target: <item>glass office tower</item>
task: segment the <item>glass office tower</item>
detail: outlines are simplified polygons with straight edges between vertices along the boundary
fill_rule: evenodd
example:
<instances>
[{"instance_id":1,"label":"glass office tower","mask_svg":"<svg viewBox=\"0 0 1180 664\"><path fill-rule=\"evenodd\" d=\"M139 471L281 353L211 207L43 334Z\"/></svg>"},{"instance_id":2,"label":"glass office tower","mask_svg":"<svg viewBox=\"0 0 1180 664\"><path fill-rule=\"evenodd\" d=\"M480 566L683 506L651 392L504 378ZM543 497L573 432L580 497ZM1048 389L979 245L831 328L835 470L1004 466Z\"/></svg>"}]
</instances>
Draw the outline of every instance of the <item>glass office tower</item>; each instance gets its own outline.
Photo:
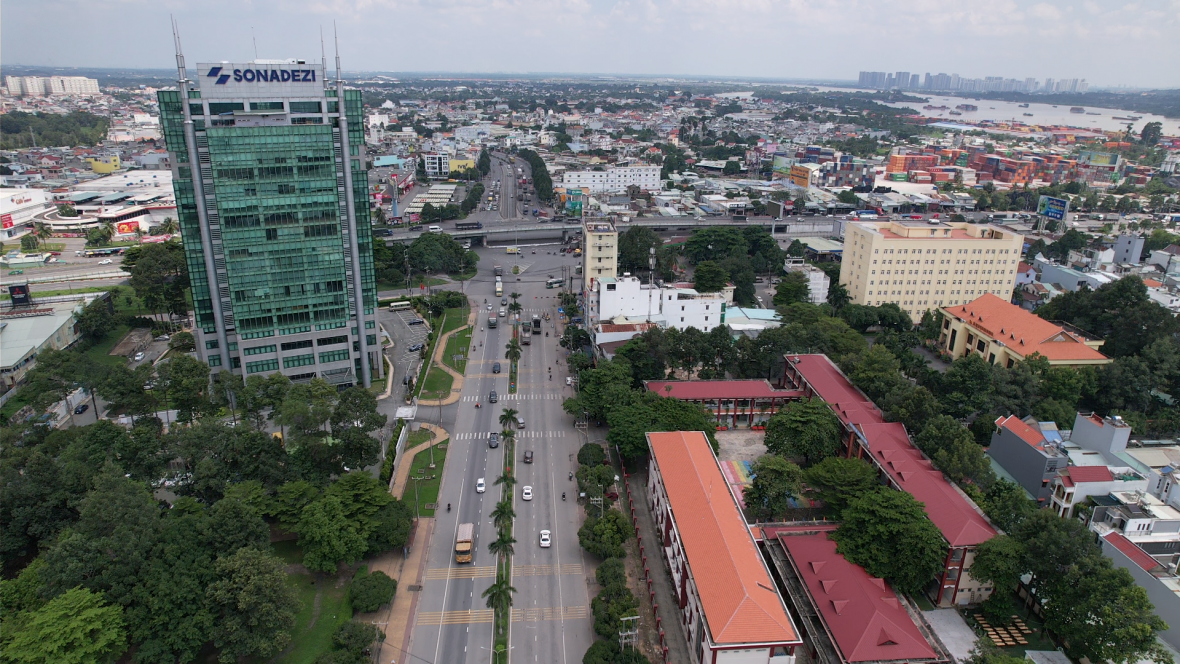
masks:
<instances>
[{"instance_id":1,"label":"glass office tower","mask_svg":"<svg viewBox=\"0 0 1180 664\"><path fill-rule=\"evenodd\" d=\"M366 385L384 373L375 314L376 298L360 91L327 84L324 65L292 60L199 64L196 85L181 79L178 90L158 92L165 139L172 158L177 210L192 288L198 354L215 373L227 367L244 376L280 371L297 382L319 376L338 386Z\"/></svg>"}]
</instances>

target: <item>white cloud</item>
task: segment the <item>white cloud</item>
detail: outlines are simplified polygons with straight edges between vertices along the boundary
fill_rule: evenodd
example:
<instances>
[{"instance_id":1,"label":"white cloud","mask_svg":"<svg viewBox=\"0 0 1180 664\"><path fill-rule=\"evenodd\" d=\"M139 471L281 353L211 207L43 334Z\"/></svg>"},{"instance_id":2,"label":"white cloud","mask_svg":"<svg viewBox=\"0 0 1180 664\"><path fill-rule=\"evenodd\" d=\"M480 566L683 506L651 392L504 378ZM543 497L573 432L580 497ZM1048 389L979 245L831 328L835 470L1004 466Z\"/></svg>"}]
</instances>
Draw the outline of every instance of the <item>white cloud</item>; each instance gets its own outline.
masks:
<instances>
[{"instance_id":1,"label":"white cloud","mask_svg":"<svg viewBox=\"0 0 1180 664\"><path fill-rule=\"evenodd\" d=\"M1095 84L1180 85L1180 68L1155 64L1180 61L1180 2L1092 2L997 0L985 4L941 0L314 0L296 3L271 0L184 2L177 0L118 0L101 3L44 0L5 3L0 33L0 55L5 63L66 65L168 67L172 56L168 14L176 15L190 61L250 58L253 54L251 25L263 56L317 56L320 25L331 41L332 20L337 21L346 68L403 71L561 72L828 78L853 79L860 69L957 72L966 76L1085 77ZM58 39L43 39L45 26L52 26ZM1128 67L1121 53L1132 53L1137 66ZM112 34L120 46L111 48Z\"/></svg>"}]
</instances>

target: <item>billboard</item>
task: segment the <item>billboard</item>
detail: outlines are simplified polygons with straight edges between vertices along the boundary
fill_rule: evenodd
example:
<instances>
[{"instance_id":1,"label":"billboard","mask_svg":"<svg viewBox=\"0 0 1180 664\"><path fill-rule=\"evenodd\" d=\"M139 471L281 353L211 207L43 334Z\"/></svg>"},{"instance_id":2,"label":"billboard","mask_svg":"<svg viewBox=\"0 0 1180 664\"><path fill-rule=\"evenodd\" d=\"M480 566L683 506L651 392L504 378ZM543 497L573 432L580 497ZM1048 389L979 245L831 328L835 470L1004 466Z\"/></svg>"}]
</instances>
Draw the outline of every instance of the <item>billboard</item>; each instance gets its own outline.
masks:
<instances>
[{"instance_id":1,"label":"billboard","mask_svg":"<svg viewBox=\"0 0 1180 664\"><path fill-rule=\"evenodd\" d=\"M14 284L7 287L11 300L13 306L26 306L31 304L31 296L28 284Z\"/></svg>"},{"instance_id":2,"label":"billboard","mask_svg":"<svg viewBox=\"0 0 1180 664\"><path fill-rule=\"evenodd\" d=\"M782 155L774 155L772 163L772 168L773 174L777 177L785 178L789 176L790 170L795 161L795 158Z\"/></svg>"},{"instance_id":3,"label":"billboard","mask_svg":"<svg viewBox=\"0 0 1180 664\"><path fill-rule=\"evenodd\" d=\"M8 229L13 227L14 223L13 218L11 214L4 214L0 216L0 226L4 229Z\"/></svg>"},{"instance_id":4,"label":"billboard","mask_svg":"<svg viewBox=\"0 0 1180 664\"><path fill-rule=\"evenodd\" d=\"M812 170L802 165L792 165L790 169L789 179L791 183L797 186L806 188L810 186L810 181Z\"/></svg>"},{"instance_id":5,"label":"billboard","mask_svg":"<svg viewBox=\"0 0 1180 664\"><path fill-rule=\"evenodd\" d=\"M1044 217L1060 221L1064 221L1069 205L1069 200L1046 196L1040 196L1037 208L1037 214Z\"/></svg>"},{"instance_id":6,"label":"billboard","mask_svg":"<svg viewBox=\"0 0 1180 664\"><path fill-rule=\"evenodd\" d=\"M126 221L116 223L116 233L121 235L134 234L141 229L139 221Z\"/></svg>"}]
</instances>

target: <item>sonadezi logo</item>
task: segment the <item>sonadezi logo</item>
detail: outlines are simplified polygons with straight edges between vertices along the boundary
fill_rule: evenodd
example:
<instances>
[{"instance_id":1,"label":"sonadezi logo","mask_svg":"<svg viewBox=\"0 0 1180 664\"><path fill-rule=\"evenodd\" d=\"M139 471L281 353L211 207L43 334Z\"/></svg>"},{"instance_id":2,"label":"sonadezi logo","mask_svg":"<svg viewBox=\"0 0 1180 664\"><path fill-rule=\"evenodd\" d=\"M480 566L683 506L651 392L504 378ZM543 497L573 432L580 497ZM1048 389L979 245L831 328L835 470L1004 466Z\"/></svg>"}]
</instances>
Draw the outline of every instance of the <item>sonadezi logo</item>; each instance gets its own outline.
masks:
<instances>
[{"instance_id":1,"label":"sonadezi logo","mask_svg":"<svg viewBox=\"0 0 1180 664\"><path fill-rule=\"evenodd\" d=\"M215 66L209 70L206 77L217 78L215 85L225 85L231 78L236 82L256 82L260 83L267 82L271 83L282 82L313 82L317 81L315 69L269 69L235 69L230 73L223 73L223 68Z\"/></svg>"}]
</instances>

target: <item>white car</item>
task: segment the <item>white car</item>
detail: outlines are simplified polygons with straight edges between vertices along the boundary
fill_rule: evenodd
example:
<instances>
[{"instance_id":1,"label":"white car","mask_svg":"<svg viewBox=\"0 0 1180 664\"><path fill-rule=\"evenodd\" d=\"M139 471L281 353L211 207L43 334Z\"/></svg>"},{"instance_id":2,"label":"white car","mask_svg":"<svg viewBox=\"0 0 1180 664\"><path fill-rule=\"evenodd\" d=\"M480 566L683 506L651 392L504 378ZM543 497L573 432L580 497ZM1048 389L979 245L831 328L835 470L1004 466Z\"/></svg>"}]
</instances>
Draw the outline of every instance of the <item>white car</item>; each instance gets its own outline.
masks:
<instances>
[{"instance_id":1,"label":"white car","mask_svg":"<svg viewBox=\"0 0 1180 664\"><path fill-rule=\"evenodd\" d=\"M98 262L99 265L109 265L113 263L113 259L104 259Z\"/></svg>"},{"instance_id":2,"label":"white car","mask_svg":"<svg viewBox=\"0 0 1180 664\"><path fill-rule=\"evenodd\" d=\"M545 548L549 548L551 545L551 532L548 530L541 530L539 540L540 547Z\"/></svg>"},{"instance_id":3,"label":"white car","mask_svg":"<svg viewBox=\"0 0 1180 664\"><path fill-rule=\"evenodd\" d=\"M134 357L134 361L140 361L144 359L145 355L143 352L137 352Z\"/></svg>"},{"instance_id":4,"label":"white car","mask_svg":"<svg viewBox=\"0 0 1180 664\"><path fill-rule=\"evenodd\" d=\"M567 376L565 380L567 386L571 386L573 383L573 378L569 376Z\"/></svg>"},{"instance_id":5,"label":"white car","mask_svg":"<svg viewBox=\"0 0 1180 664\"><path fill-rule=\"evenodd\" d=\"M476 493L484 493L486 490L485 478L478 478L476 484Z\"/></svg>"},{"instance_id":6,"label":"white car","mask_svg":"<svg viewBox=\"0 0 1180 664\"><path fill-rule=\"evenodd\" d=\"M533 496L532 490L532 486L524 486L522 490L522 499L527 501L531 501Z\"/></svg>"}]
</instances>

